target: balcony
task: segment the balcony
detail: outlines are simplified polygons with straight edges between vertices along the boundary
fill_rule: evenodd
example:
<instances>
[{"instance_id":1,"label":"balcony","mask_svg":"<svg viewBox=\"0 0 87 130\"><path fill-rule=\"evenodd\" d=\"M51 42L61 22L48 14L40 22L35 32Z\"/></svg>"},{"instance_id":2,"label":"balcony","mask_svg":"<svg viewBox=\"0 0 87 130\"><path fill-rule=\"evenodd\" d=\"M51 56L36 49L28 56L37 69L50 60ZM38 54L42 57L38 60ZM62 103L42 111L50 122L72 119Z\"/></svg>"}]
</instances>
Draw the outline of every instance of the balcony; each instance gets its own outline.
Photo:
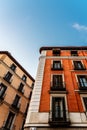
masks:
<instances>
[{"instance_id":1,"label":"balcony","mask_svg":"<svg viewBox=\"0 0 87 130\"><path fill-rule=\"evenodd\" d=\"M66 91L65 84L65 82L62 82L57 84L53 84L53 82L51 82L51 86L50 90L53 91Z\"/></svg>"},{"instance_id":2,"label":"balcony","mask_svg":"<svg viewBox=\"0 0 87 130\"><path fill-rule=\"evenodd\" d=\"M14 102L11 106L11 107L14 111L19 112L21 104L20 103L16 104Z\"/></svg>"},{"instance_id":3,"label":"balcony","mask_svg":"<svg viewBox=\"0 0 87 130\"><path fill-rule=\"evenodd\" d=\"M56 118L55 116L54 118L54 112L50 111L49 114L49 124L52 126L56 127L60 126L64 127L70 125L70 121L69 114L67 110L62 110L64 111L60 111L60 113L62 116L63 117L60 116Z\"/></svg>"}]
</instances>

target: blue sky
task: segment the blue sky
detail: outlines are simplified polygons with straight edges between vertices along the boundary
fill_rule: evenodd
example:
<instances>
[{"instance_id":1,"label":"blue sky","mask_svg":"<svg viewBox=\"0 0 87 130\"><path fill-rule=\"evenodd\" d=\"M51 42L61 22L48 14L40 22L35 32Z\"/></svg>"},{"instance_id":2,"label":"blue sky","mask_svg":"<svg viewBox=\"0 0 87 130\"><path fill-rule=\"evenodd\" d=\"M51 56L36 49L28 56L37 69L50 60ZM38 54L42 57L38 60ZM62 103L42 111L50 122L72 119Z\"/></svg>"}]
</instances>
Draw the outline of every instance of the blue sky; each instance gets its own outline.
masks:
<instances>
[{"instance_id":1,"label":"blue sky","mask_svg":"<svg viewBox=\"0 0 87 130\"><path fill-rule=\"evenodd\" d=\"M35 79L38 64L39 56L39 48L42 46L82 46L87 45L87 0L0 0L0 50L4 50L9 51L12 55Z\"/></svg>"}]
</instances>

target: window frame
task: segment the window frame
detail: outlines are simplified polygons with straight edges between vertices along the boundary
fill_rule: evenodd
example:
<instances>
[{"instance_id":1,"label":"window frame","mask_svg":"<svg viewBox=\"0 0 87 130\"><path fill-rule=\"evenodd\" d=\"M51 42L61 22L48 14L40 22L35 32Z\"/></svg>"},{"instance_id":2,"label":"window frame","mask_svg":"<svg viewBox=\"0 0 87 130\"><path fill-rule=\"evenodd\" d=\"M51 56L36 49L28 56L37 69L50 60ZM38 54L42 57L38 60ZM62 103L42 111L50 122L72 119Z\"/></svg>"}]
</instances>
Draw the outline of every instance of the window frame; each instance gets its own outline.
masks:
<instances>
[{"instance_id":1,"label":"window frame","mask_svg":"<svg viewBox=\"0 0 87 130\"><path fill-rule=\"evenodd\" d=\"M0 97L1 99L4 95L6 91L7 87L7 86L2 83L0 83L0 86L4 87L4 90L1 92ZM2 88L1 87L1 89L2 89Z\"/></svg>"},{"instance_id":2,"label":"window frame","mask_svg":"<svg viewBox=\"0 0 87 130\"><path fill-rule=\"evenodd\" d=\"M12 103L12 107L17 108L15 109L20 109L20 107L21 95L20 97L17 93L14 98ZM16 100L17 95L19 98L18 102L17 100L16 102L17 98Z\"/></svg>"},{"instance_id":3,"label":"window frame","mask_svg":"<svg viewBox=\"0 0 87 130\"><path fill-rule=\"evenodd\" d=\"M78 50L71 50L71 56L78 56Z\"/></svg>"},{"instance_id":4,"label":"window frame","mask_svg":"<svg viewBox=\"0 0 87 130\"><path fill-rule=\"evenodd\" d=\"M24 84L22 82L19 84L18 91L21 92L23 95L24 91Z\"/></svg>"},{"instance_id":5,"label":"window frame","mask_svg":"<svg viewBox=\"0 0 87 130\"><path fill-rule=\"evenodd\" d=\"M9 83L11 83L12 79L11 81L13 74L9 71L5 74L4 79L4 80L8 82Z\"/></svg>"},{"instance_id":6,"label":"window frame","mask_svg":"<svg viewBox=\"0 0 87 130\"><path fill-rule=\"evenodd\" d=\"M6 125L10 112L11 113L15 114L14 115L13 121L11 123L10 129L12 129L16 116L16 114L14 112L10 111L9 112L6 119L4 126L6 128L7 128ZM9 128L8 127L8 129L9 129Z\"/></svg>"},{"instance_id":7,"label":"window frame","mask_svg":"<svg viewBox=\"0 0 87 130\"><path fill-rule=\"evenodd\" d=\"M27 79L27 78L28 77L24 74L22 77L22 79L25 83Z\"/></svg>"},{"instance_id":8,"label":"window frame","mask_svg":"<svg viewBox=\"0 0 87 130\"><path fill-rule=\"evenodd\" d=\"M53 56L60 56L61 54L61 50L59 49L54 49L56 48L52 49Z\"/></svg>"},{"instance_id":9,"label":"window frame","mask_svg":"<svg viewBox=\"0 0 87 130\"><path fill-rule=\"evenodd\" d=\"M68 114L68 110L67 99L66 94L50 94L50 112L52 112L52 98L55 97L60 98L64 98L65 102L65 111L67 111L66 116L66 118L70 116Z\"/></svg>"},{"instance_id":10,"label":"window frame","mask_svg":"<svg viewBox=\"0 0 87 130\"><path fill-rule=\"evenodd\" d=\"M53 74L51 76L51 85L50 89L53 91L59 91L60 90L61 91L66 90L65 85L64 78L64 74ZM53 77L56 76L60 76L61 75L62 77L62 87L57 88L59 87L56 88L54 87L53 82Z\"/></svg>"},{"instance_id":11,"label":"window frame","mask_svg":"<svg viewBox=\"0 0 87 130\"><path fill-rule=\"evenodd\" d=\"M12 63L10 67L11 70L15 72L17 66L13 63Z\"/></svg>"},{"instance_id":12,"label":"window frame","mask_svg":"<svg viewBox=\"0 0 87 130\"><path fill-rule=\"evenodd\" d=\"M86 76L87 78L87 74L76 74L76 80L78 84L78 88L81 90L87 90L87 87L84 87L80 86L80 82L79 81L78 76Z\"/></svg>"},{"instance_id":13,"label":"window frame","mask_svg":"<svg viewBox=\"0 0 87 130\"><path fill-rule=\"evenodd\" d=\"M82 61L80 60L73 60L73 66L74 70L85 70L86 69ZM81 68L78 67L78 65L79 64L74 62L80 62L80 64ZM75 65L76 63L77 65Z\"/></svg>"},{"instance_id":14,"label":"window frame","mask_svg":"<svg viewBox=\"0 0 87 130\"><path fill-rule=\"evenodd\" d=\"M87 116L87 111L85 105L83 98L87 98L87 94L81 94L81 99L83 108L86 116Z\"/></svg>"},{"instance_id":15,"label":"window frame","mask_svg":"<svg viewBox=\"0 0 87 130\"><path fill-rule=\"evenodd\" d=\"M63 70L62 60L52 60L51 65L51 70ZM60 65L57 65L57 66L56 68L55 65L58 61L59 63L58 64ZM60 66L59 68L58 66L59 66Z\"/></svg>"}]
</instances>

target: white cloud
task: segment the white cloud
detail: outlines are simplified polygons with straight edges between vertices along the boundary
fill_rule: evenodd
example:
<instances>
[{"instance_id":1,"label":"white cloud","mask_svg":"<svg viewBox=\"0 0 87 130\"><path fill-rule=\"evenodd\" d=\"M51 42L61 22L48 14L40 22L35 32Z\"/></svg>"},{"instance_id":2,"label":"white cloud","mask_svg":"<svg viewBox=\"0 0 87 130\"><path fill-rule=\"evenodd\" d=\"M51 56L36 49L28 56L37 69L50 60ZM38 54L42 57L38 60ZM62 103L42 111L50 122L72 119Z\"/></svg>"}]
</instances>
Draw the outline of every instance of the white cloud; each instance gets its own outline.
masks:
<instances>
[{"instance_id":1,"label":"white cloud","mask_svg":"<svg viewBox=\"0 0 87 130\"><path fill-rule=\"evenodd\" d=\"M80 25L79 23L75 23L71 26L74 28L79 31L87 31L87 26L83 25Z\"/></svg>"}]
</instances>

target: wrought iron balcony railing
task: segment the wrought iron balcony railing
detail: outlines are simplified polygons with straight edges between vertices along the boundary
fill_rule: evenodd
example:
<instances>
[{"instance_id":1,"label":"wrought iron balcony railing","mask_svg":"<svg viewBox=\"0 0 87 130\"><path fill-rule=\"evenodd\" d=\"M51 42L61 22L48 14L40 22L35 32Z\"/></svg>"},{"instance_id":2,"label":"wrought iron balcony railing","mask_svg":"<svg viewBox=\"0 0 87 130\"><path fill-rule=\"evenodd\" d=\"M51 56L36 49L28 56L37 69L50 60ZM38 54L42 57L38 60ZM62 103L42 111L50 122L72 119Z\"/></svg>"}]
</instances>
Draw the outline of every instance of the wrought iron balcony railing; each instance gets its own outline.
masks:
<instances>
[{"instance_id":1,"label":"wrought iron balcony railing","mask_svg":"<svg viewBox=\"0 0 87 130\"><path fill-rule=\"evenodd\" d=\"M58 117L58 114L56 117L53 111L50 111L49 114L49 124L55 126L60 126L64 125L65 126L70 124L69 112L66 110L61 110Z\"/></svg>"},{"instance_id":2,"label":"wrought iron balcony railing","mask_svg":"<svg viewBox=\"0 0 87 130\"><path fill-rule=\"evenodd\" d=\"M50 90L53 91L65 91L66 90L65 86L65 82L60 82L56 84L55 85L52 81L51 83L51 87Z\"/></svg>"}]
</instances>

